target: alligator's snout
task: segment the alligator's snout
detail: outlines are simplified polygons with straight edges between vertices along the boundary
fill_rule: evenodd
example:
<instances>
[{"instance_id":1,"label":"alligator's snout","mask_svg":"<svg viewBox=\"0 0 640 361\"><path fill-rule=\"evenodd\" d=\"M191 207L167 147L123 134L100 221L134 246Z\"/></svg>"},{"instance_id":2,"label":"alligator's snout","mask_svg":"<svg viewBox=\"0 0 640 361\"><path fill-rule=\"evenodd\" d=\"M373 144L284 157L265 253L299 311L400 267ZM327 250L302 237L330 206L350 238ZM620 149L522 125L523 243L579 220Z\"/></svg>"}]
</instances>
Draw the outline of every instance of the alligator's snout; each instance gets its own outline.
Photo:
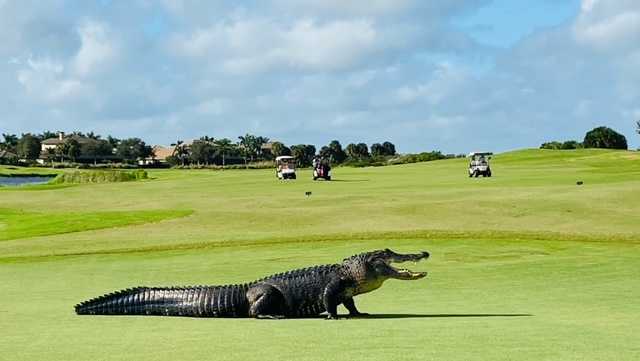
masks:
<instances>
[{"instance_id":1,"label":"alligator's snout","mask_svg":"<svg viewBox=\"0 0 640 361\"><path fill-rule=\"evenodd\" d=\"M404 280L415 280L423 278L427 275L427 272L415 272L404 268L398 269L388 264L392 271L390 275L393 278ZM428 251L421 251L420 253L410 254L398 254L394 253L393 257L390 258L390 263L418 262L419 261L428 259L430 255Z\"/></svg>"}]
</instances>

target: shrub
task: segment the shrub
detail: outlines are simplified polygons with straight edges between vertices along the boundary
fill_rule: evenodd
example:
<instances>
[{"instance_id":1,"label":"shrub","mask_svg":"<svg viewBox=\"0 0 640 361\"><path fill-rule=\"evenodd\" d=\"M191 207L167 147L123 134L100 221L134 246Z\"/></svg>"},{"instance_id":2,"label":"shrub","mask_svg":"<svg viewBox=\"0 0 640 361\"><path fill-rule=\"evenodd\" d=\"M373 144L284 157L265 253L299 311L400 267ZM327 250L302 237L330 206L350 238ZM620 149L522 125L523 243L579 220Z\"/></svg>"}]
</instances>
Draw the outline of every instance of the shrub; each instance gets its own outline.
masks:
<instances>
[{"instance_id":1,"label":"shrub","mask_svg":"<svg viewBox=\"0 0 640 361\"><path fill-rule=\"evenodd\" d=\"M142 170L130 171L106 170L108 171L80 171L66 172L59 175L50 182L52 184L58 184L71 183L75 184L90 183L103 183L120 182L135 181L144 179L148 179L148 175L146 171Z\"/></svg>"},{"instance_id":2,"label":"shrub","mask_svg":"<svg viewBox=\"0 0 640 361\"><path fill-rule=\"evenodd\" d=\"M584 144L585 148L594 148L617 149L628 149L627 139L621 134L608 127L599 127L590 131L585 135Z\"/></svg>"}]
</instances>

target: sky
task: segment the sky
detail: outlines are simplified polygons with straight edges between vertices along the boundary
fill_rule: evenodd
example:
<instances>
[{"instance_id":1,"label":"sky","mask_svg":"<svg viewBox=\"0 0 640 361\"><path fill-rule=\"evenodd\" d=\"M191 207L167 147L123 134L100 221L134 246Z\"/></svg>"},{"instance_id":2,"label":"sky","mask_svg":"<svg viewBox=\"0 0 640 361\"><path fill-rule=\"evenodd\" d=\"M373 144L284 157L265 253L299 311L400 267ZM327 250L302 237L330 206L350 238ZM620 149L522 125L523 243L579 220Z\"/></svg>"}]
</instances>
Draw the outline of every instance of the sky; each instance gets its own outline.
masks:
<instances>
[{"instance_id":1,"label":"sky","mask_svg":"<svg viewBox=\"0 0 640 361\"><path fill-rule=\"evenodd\" d=\"M309 143L321 146L336 138L343 143L392 141L401 152L440 150L447 153L464 153L475 150L500 151L539 146L544 141L582 139L587 131L597 126L608 126L624 134L633 148L640 146L640 136L634 132L640 113L640 0L467 0L429 1L415 0L249 0L245 1L183 0L128 0L70 1L0 0L0 133L80 130L121 137L139 137L151 144L165 144L204 136L234 138L249 132L289 144Z\"/></svg>"}]
</instances>

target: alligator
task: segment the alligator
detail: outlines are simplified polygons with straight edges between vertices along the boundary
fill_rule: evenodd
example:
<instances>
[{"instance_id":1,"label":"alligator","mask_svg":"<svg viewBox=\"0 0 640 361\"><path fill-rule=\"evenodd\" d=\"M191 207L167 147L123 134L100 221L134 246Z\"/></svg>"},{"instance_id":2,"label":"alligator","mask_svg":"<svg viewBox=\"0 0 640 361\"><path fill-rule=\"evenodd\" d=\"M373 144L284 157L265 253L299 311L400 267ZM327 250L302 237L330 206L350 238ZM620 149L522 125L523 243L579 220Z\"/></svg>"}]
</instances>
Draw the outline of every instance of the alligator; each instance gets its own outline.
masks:
<instances>
[{"instance_id":1,"label":"alligator","mask_svg":"<svg viewBox=\"0 0 640 361\"><path fill-rule=\"evenodd\" d=\"M345 306L349 313L347 317L368 315L357 310L353 297L378 289L387 279L416 280L425 277L427 273L394 268L391 263L415 262L429 258L429 253L424 251L416 254L399 254L387 249L358 254L345 259L340 263L299 269L273 275L249 283L232 285L212 286L173 287L136 287L104 295L76 305L75 310L78 315L146 315L204 317L247 317L272 319L316 317L326 312L328 319L338 319L337 307L341 304Z\"/></svg>"}]
</instances>

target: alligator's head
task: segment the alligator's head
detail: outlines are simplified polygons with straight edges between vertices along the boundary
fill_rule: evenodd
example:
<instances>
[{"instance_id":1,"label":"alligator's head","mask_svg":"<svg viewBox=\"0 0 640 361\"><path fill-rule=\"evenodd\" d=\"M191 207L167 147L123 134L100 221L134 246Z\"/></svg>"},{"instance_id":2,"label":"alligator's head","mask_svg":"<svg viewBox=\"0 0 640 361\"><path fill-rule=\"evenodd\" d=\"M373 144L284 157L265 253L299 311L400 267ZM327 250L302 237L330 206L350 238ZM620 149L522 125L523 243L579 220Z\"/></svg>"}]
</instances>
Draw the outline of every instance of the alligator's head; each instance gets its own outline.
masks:
<instances>
[{"instance_id":1,"label":"alligator's head","mask_svg":"<svg viewBox=\"0 0 640 361\"><path fill-rule=\"evenodd\" d=\"M414 254L398 254L389 249L385 249L359 254L343 260L343 267L356 282L355 293L358 294L368 292L379 288L383 282L389 279L412 280L420 279L426 276L427 272L416 272L403 268L396 268L391 263L417 262L429 258L429 253L425 251Z\"/></svg>"}]
</instances>

